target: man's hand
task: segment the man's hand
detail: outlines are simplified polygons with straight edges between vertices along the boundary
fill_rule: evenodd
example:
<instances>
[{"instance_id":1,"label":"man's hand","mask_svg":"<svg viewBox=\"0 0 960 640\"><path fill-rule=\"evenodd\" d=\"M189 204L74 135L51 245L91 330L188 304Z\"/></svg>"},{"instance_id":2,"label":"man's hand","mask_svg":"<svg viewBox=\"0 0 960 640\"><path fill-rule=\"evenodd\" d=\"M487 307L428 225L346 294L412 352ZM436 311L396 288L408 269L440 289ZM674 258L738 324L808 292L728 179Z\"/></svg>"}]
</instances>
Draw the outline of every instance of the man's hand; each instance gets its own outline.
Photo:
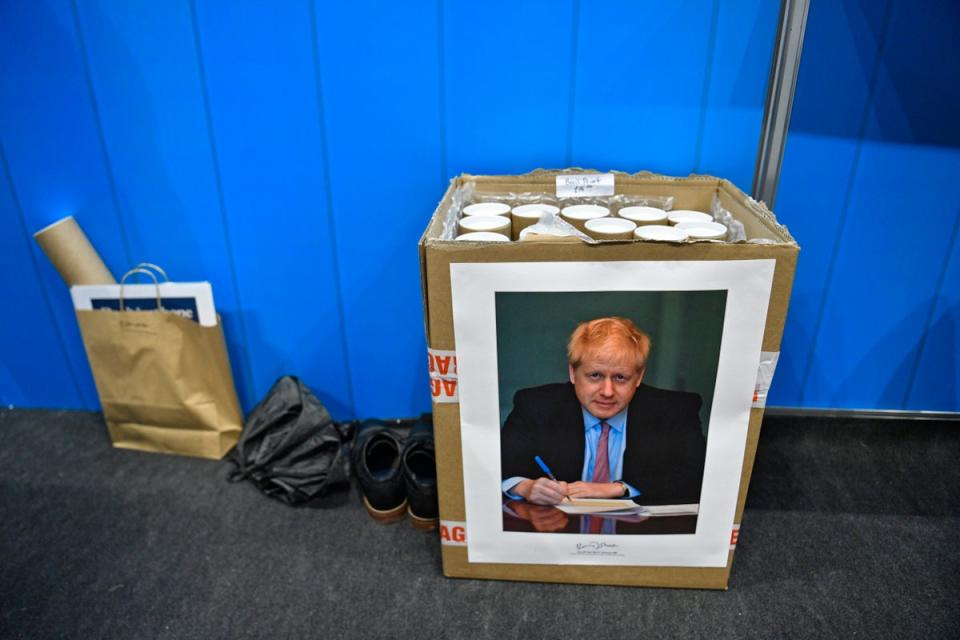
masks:
<instances>
[{"instance_id":1,"label":"man's hand","mask_svg":"<svg viewBox=\"0 0 960 640\"><path fill-rule=\"evenodd\" d=\"M567 526L568 520L567 515L558 509L552 507L532 504L519 501L511 502L511 507L517 514L521 518L531 522L533 526L537 531L544 532L553 532L561 530Z\"/></svg>"},{"instance_id":2,"label":"man's hand","mask_svg":"<svg viewBox=\"0 0 960 640\"><path fill-rule=\"evenodd\" d=\"M526 500L533 503L543 505L555 505L560 503L567 495L569 484L562 481L553 481L546 477L542 477L535 480L528 479L521 482L511 489L512 492L521 496Z\"/></svg>"},{"instance_id":3,"label":"man's hand","mask_svg":"<svg viewBox=\"0 0 960 640\"><path fill-rule=\"evenodd\" d=\"M623 497L623 486L619 483L597 483L578 481L568 485L568 494L572 499L583 498L619 498Z\"/></svg>"}]
</instances>

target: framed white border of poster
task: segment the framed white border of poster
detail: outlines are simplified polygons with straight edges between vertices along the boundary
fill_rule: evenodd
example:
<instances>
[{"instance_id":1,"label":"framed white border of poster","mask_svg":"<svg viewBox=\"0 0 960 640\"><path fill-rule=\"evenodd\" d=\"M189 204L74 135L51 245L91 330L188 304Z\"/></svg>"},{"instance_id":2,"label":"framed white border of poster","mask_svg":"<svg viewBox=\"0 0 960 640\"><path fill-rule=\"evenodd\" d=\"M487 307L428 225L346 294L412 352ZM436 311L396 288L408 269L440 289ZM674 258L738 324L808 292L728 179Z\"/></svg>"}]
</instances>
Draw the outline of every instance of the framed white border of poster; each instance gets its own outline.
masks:
<instances>
[{"instance_id":1,"label":"framed white border of poster","mask_svg":"<svg viewBox=\"0 0 960 640\"><path fill-rule=\"evenodd\" d=\"M776 260L765 260L487 263L454 263L450 264L454 331L458 363L460 412L468 557L470 563L707 567L726 567L740 481L752 402ZM727 290L727 300L713 403L711 408L701 501L695 534L609 535L503 531L500 465L500 438L495 293L501 292L680 291ZM596 548L602 542L603 555L583 551Z\"/></svg>"}]
</instances>

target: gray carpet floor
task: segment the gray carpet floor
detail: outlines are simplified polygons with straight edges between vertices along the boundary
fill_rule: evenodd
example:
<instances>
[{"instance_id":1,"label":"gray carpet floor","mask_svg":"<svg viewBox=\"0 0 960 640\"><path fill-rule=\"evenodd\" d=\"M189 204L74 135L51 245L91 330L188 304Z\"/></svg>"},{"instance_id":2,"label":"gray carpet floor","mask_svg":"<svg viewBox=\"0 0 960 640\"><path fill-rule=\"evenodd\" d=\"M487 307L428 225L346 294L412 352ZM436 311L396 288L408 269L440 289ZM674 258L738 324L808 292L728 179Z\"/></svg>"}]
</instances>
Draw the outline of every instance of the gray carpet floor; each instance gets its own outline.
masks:
<instances>
[{"instance_id":1,"label":"gray carpet floor","mask_svg":"<svg viewBox=\"0 0 960 640\"><path fill-rule=\"evenodd\" d=\"M958 423L905 423L767 418L728 592L455 580L442 577L437 535L415 530L408 522L378 526L365 514L355 487L331 495L316 507L293 509L261 495L250 483L228 484L229 463L111 449L100 414L26 410L0 411L0 638L395 638L953 638L960 637L960 430Z\"/></svg>"}]
</instances>

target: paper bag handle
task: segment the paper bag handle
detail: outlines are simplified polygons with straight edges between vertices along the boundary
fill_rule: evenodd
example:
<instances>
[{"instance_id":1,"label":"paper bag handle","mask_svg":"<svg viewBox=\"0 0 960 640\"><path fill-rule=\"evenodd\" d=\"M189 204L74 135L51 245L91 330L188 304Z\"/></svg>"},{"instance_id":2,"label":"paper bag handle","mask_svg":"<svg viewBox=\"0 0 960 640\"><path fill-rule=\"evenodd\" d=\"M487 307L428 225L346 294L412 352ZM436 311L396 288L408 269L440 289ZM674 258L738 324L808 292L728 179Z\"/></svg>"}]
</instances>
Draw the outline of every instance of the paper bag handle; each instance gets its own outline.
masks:
<instances>
[{"instance_id":1,"label":"paper bag handle","mask_svg":"<svg viewBox=\"0 0 960 640\"><path fill-rule=\"evenodd\" d=\"M119 309L122 313L125 309L124 296L124 288L126 280L132 275L136 273L147 274L153 279L156 288L157 310L160 311L164 310L162 306L158 278L154 272L139 265L125 273L120 282L119 303ZM163 275L167 275L162 270L158 268Z\"/></svg>"},{"instance_id":2,"label":"paper bag handle","mask_svg":"<svg viewBox=\"0 0 960 640\"><path fill-rule=\"evenodd\" d=\"M152 263L146 262L142 262L136 265L135 269L148 269L160 274L165 282L169 282L170 281L168 276L164 269L159 266Z\"/></svg>"}]
</instances>

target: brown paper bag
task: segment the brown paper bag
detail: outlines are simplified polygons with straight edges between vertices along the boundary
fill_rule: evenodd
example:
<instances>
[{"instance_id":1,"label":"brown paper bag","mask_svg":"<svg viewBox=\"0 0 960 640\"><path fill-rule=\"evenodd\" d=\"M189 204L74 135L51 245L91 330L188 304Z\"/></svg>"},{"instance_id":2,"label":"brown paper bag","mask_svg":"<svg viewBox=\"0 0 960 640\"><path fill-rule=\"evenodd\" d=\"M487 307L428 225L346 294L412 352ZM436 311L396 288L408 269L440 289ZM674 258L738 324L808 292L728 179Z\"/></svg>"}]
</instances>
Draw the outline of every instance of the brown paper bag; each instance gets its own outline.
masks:
<instances>
[{"instance_id":1,"label":"brown paper bag","mask_svg":"<svg viewBox=\"0 0 960 640\"><path fill-rule=\"evenodd\" d=\"M205 327L171 312L149 311L77 310L78 321L111 438L115 447L219 459L237 443L244 422L237 399L221 326Z\"/></svg>"}]
</instances>

